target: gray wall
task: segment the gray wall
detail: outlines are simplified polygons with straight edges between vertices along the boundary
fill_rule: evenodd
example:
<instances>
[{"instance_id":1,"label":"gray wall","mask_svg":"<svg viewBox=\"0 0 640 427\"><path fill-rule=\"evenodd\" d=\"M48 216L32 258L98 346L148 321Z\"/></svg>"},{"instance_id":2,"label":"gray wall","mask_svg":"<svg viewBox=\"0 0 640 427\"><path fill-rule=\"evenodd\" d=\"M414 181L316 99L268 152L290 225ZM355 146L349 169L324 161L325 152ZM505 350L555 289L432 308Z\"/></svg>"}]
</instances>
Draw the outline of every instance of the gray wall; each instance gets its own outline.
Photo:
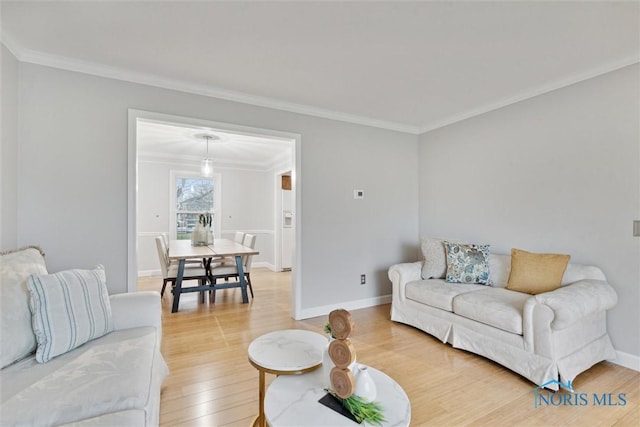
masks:
<instances>
[{"instance_id":1,"label":"gray wall","mask_svg":"<svg viewBox=\"0 0 640 427\"><path fill-rule=\"evenodd\" d=\"M597 265L602 268L619 296L618 306L609 312L609 331L616 349L636 356L640 355L640 238L632 236L632 221L640 218L640 138L638 126L640 114L638 102L639 86L639 67L635 65L422 135L419 147L420 169L420 235L440 236L490 244L495 253L508 253L512 247L538 252L570 253L573 262Z\"/></svg>"},{"instance_id":2,"label":"gray wall","mask_svg":"<svg viewBox=\"0 0 640 427\"><path fill-rule=\"evenodd\" d=\"M18 189L18 112L19 100L18 96L19 64L13 54L6 49L4 45L0 44L1 79L0 83L1 99L0 124L2 142L0 146L1 178L1 186L2 198L0 206L0 250L6 250L15 249L17 245L17 219L18 199L17 195Z\"/></svg>"},{"instance_id":3,"label":"gray wall","mask_svg":"<svg viewBox=\"0 0 640 427\"><path fill-rule=\"evenodd\" d=\"M53 271L71 267L88 267L101 262L107 269L109 292L126 292L127 264L127 112L129 108L302 134L299 196L301 200L302 242L302 309L385 295L391 293L385 270L393 263L414 258L418 231L418 192L417 136L242 104L196 95L23 63L20 76L20 122L21 142L19 223L18 239L20 244L38 243L46 250L49 269ZM367 190L366 199L357 201L352 196L354 187ZM368 284L362 287L358 281L361 273L368 274Z\"/></svg>"}]
</instances>

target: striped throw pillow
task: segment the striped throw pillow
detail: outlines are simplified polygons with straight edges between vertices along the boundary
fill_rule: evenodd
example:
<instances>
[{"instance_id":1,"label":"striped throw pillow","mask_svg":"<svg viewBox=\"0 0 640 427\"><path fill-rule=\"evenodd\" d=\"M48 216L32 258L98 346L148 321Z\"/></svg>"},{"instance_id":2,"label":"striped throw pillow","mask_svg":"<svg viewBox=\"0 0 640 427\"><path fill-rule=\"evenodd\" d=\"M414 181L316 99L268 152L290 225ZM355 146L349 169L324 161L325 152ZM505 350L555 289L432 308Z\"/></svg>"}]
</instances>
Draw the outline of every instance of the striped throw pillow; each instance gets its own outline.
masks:
<instances>
[{"instance_id":1,"label":"striped throw pillow","mask_svg":"<svg viewBox=\"0 0 640 427\"><path fill-rule=\"evenodd\" d=\"M27 287L30 293L30 307L32 314L32 322L37 341L36 360L40 363L48 362L52 358L65 353L93 339L103 336L112 330L112 316L109 297L106 287L105 271L103 265L98 265L94 270L69 270L47 275L31 275L27 281Z\"/></svg>"}]
</instances>

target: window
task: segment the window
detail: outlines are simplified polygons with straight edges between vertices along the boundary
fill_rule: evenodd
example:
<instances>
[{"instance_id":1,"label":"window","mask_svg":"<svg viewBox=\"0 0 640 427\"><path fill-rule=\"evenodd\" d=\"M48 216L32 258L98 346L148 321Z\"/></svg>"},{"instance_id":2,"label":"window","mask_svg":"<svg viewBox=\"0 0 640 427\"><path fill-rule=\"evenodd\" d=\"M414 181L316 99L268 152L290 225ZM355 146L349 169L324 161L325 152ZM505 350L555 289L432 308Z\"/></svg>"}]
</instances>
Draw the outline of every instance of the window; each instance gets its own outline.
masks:
<instances>
[{"instance_id":1,"label":"window","mask_svg":"<svg viewBox=\"0 0 640 427\"><path fill-rule=\"evenodd\" d=\"M190 239L196 224L198 223L199 215L203 213L210 213L214 215L214 221L212 225L214 235L219 235L219 231L217 226L219 222L216 217L216 201L219 201L219 196L216 187L216 177L210 178L206 178L191 174L172 171L171 174L172 192L170 200L173 221L172 234L176 239L181 240Z\"/></svg>"}]
</instances>

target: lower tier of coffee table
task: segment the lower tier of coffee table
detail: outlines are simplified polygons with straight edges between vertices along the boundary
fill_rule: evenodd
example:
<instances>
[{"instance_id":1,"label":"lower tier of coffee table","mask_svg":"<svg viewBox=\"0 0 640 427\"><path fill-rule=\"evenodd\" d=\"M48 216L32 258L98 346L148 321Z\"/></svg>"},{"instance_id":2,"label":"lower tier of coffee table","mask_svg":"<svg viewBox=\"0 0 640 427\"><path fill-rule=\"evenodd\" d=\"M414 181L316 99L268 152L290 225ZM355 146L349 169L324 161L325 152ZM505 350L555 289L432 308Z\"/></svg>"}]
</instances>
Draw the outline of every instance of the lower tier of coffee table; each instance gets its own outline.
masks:
<instances>
[{"instance_id":1,"label":"lower tier of coffee table","mask_svg":"<svg viewBox=\"0 0 640 427\"><path fill-rule=\"evenodd\" d=\"M318 402L325 395L323 370L319 369L315 371L301 375L293 376L278 376L267 389L264 404L264 412L267 423L271 426L335 426L357 426L358 424ZM385 419L383 426L408 426L411 419L411 406L407 395L399 384L381 371L369 367L370 374L376 385L377 391L376 401L382 405Z\"/></svg>"}]
</instances>

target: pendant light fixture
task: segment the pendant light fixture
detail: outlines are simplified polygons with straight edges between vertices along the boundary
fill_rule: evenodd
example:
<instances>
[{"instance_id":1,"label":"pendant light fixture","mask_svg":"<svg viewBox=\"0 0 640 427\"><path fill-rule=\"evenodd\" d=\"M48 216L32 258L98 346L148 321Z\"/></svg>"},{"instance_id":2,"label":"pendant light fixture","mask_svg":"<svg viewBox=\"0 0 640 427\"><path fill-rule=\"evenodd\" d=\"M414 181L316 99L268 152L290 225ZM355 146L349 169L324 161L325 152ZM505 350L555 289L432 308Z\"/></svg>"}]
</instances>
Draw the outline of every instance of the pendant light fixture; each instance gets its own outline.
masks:
<instances>
[{"instance_id":1,"label":"pendant light fixture","mask_svg":"<svg viewBox=\"0 0 640 427\"><path fill-rule=\"evenodd\" d=\"M206 139L206 152L205 156L201 161L201 174L205 177L209 177L213 175L213 160L209 156L209 141L220 139L216 136L211 134L200 134L195 137Z\"/></svg>"}]
</instances>

